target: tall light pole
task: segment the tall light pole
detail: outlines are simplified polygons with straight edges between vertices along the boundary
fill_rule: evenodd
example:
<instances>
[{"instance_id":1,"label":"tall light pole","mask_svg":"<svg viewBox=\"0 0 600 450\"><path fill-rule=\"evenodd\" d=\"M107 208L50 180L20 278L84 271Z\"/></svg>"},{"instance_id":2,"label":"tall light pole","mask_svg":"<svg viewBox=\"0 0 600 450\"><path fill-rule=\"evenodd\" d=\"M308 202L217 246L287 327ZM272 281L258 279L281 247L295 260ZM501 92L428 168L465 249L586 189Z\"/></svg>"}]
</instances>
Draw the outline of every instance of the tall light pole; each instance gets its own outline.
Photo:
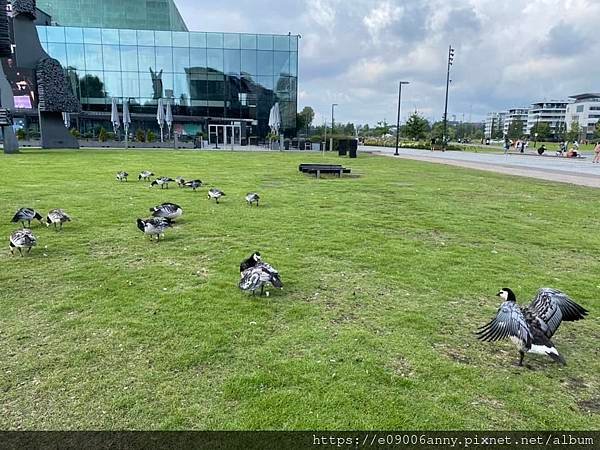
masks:
<instances>
[{"instance_id":1,"label":"tall light pole","mask_svg":"<svg viewBox=\"0 0 600 450\"><path fill-rule=\"evenodd\" d=\"M443 145L443 149L446 150L447 148L447 143L448 139L447 134L447 121L448 101L448 97L450 78L450 67L452 66L454 57L454 50L450 44L449 48L447 70L447 78L445 99L444 122Z\"/></svg>"},{"instance_id":2,"label":"tall light pole","mask_svg":"<svg viewBox=\"0 0 600 450\"><path fill-rule=\"evenodd\" d=\"M402 85L405 84L409 84L409 82L407 81L400 81L399 84L398 105L397 118L396 139L396 143L395 156L399 156L399 136L400 122L401 100Z\"/></svg>"},{"instance_id":3,"label":"tall light pole","mask_svg":"<svg viewBox=\"0 0 600 450\"><path fill-rule=\"evenodd\" d=\"M335 124L334 117L334 107L339 105L335 103L331 105L331 119L332 117L331 123L332 129L330 141L330 150L333 151L333 144L334 128Z\"/></svg>"}]
</instances>

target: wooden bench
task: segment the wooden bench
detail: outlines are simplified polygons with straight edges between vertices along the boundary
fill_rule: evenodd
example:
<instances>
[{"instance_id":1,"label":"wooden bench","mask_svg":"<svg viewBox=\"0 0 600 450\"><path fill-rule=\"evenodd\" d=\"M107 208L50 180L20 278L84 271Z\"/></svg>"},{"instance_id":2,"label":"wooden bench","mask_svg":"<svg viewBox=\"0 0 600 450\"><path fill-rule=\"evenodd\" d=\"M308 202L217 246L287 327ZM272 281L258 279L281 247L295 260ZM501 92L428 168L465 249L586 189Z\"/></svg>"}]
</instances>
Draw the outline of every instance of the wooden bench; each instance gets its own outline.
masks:
<instances>
[{"instance_id":1,"label":"wooden bench","mask_svg":"<svg viewBox=\"0 0 600 450\"><path fill-rule=\"evenodd\" d=\"M340 179L343 173L351 173L351 168L345 168L341 165L323 164L299 164L299 170L300 172L313 174L314 172L316 178L320 178L320 174L337 174Z\"/></svg>"}]
</instances>

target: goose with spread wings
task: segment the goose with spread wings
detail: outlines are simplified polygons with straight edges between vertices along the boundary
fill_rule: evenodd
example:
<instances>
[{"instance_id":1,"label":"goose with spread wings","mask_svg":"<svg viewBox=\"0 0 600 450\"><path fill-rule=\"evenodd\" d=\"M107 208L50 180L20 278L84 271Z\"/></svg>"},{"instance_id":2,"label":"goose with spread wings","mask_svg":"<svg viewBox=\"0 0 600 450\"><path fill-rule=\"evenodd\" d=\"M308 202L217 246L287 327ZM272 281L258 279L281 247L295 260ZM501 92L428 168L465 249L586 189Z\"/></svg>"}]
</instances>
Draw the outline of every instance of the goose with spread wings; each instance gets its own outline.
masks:
<instances>
[{"instance_id":1,"label":"goose with spread wings","mask_svg":"<svg viewBox=\"0 0 600 450\"><path fill-rule=\"evenodd\" d=\"M264 292L265 285L270 284L274 287L281 289L283 285L278 271L270 265L261 261L259 254L255 253L247 260L243 261L240 267L241 271L246 262L250 262L252 265L241 272L241 278L238 285L241 290L252 293L254 296L257 289L260 288L260 294L261 296Z\"/></svg>"},{"instance_id":2,"label":"goose with spread wings","mask_svg":"<svg viewBox=\"0 0 600 450\"><path fill-rule=\"evenodd\" d=\"M496 315L492 320L477 331L477 338L483 341L497 341L508 337L518 348L520 357L517 365L522 366L525 353L532 353L546 355L565 366L566 361L559 353L551 339L563 321L575 321L583 319L588 314L587 310L575 302L563 292L550 288L541 288L529 306L523 308L517 304L514 292L508 288L503 288L498 294L504 301L500 306Z\"/></svg>"}]
</instances>

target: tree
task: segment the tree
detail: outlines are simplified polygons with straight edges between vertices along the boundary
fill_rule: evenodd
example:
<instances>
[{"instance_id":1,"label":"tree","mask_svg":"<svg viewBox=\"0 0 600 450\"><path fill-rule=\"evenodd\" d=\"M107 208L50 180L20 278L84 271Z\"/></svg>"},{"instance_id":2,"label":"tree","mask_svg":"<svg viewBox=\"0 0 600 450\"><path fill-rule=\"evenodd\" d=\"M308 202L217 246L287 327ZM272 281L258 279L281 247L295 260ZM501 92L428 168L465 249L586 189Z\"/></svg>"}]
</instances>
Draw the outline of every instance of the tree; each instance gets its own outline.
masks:
<instances>
[{"instance_id":1,"label":"tree","mask_svg":"<svg viewBox=\"0 0 600 450\"><path fill-rule=\"evenodd\" d=\"M537 141L545 141L551 137L551 131L549 123L545 122L537 122L531 129L531 137L535 137L537 132Z\"/></svg>"},{"instance_id":2,"label":"tree","mask_svg":"<svg viewBox=\"0 0 600 450\"><path fill-rule=\"evenodd\" d=\"M307 133L314 119L314 115L315 115L314 111L310 106L306 106L300 113L297 113L296 120L297 130L306 130Z\"/></svg>"},{"instance_id":3,"label":"tree","mask_svg":"<svg viewBox=\"0 0 600 450\"><path fill-rule=\"evenodd\" d=\"M599 139L600 139L600 120L596 123L594 131L594 138Z\"/></svg>"},{"instance_id":4,"label":"tree","mask_svg":"<svg viewBox=\"0 0 600 450\"><path fill-rule=\"evenodd\" d=\"M86 74L81 80L81 97L86 98L106 98L106 93L104 87L104 83L100 79L100 78L94 75Z\"/></svg>"},{"instance_id":5,"label":"tree","mask_svg":"<svg viewBox=\"0 0 600 450\"><path fill-rule=\"evenodd\" d=\"M411 139L416 140L424 139L429 131L429 122L424 118L415 112L409 118L406 123L404 128L406 136Z\"/></svg>"},{"instance_id":6,"label":"tree","mask_svg":"<svg viewBox=\"0 0 600 450\"><path fill-rule=\"evenodd\" d=\"M555 136L556 140L560 141L564 141L566 137L566 131L567 133L566 127L566 123L564 122L559 122L556 127L555 130Z\"/></svg>"},{"instance_id":7,"label":"tree","mask_svg":"<svg viewBox=\"0 0 600 450\"><path fill-rule=\"evenodd\" d=\"M507 133L508 138L511 139L518 139L523 135L524 123L522 120L513 120L509 125Z\"/></svg>"},{"instance_id":8,"label":"tree","mask_svg":"<svg viewBox=\"0 0 600 450\"><path fill-rule=\"evenodd\" d=\"M568 142L578 140L580 132L580 126L578 122L577 121L573 121L570 126L570 130L566 133L566 138Z\"/></svg>"},{"instance_id":9,"label":"tree","mask_svg":"<svg viewBox=\"0 0 600 450\"><path fill-rule=\"evenodd\" d=\"M104 127L101 127L99 131L98 138L98 139L100 142L104 142L108 139L108 135L107 132Z\"/></svg>"}]
</instances>

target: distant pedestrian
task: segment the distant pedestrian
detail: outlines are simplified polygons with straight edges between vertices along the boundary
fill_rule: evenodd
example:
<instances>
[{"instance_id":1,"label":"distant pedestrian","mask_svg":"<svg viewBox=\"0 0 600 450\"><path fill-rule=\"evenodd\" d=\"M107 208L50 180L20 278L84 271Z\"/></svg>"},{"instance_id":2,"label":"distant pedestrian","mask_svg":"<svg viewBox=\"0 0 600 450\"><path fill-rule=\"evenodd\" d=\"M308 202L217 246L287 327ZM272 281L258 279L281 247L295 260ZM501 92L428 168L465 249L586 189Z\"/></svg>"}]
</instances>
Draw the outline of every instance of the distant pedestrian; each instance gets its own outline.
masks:
<instances>
[{"instance_id":1,"label":"distant pedestrian","mask_svg":"<svg viewBox=\"0 0 600 450\"><path fill-rule=\"evenodd\" d=\"M594 158L592 162L595 163L600 163L600 141L598 142L597 142L595 147L594 150L595 154Z\"/></svg>"},{"instance_id":2,"label":"distant pedestrian","mask_svg":"<svg viewBox=\"0 0 600 450\"><path fill-rule=\"evenodd\" d=\"M574 149L578 151L580 146L577 140L576 139L573 143L573 145Z\"/></svg>"},{"instance_id":3,"label":"distant pedestrian","mask_svg":"<svg viewBox=\"0 0 600 450\"><path fill-rule=\"evenodd\" d=\"M509 153L508 152L511 146L511 143L509 139L507 138L505 138L504 147L504 153L505 155Z\"/></svg>"}]
</instances>

